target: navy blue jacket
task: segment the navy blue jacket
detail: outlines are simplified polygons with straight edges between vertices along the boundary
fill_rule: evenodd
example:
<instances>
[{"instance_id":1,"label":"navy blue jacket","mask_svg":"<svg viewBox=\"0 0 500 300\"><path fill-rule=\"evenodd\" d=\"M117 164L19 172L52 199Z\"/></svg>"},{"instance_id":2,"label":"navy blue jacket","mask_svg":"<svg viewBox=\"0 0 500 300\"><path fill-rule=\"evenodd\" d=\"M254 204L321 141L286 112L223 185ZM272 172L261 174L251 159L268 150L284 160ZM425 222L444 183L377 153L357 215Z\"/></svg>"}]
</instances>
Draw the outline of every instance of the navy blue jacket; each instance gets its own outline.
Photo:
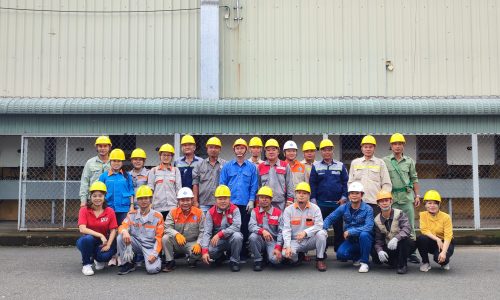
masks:
<instances>
[{"instance_id":1,"label":"navy blue jacket","mask_svg":"<svg viewBox=\"0 0 500 300\"><path fill-rule=\"evenodd\" d=\"M311 170L309 183L311 187L311 200L316 200L317 205L321 207L331 207L335 208L339 205L335 202L342 199L347 199L347 185L349 178L347 170L344 164L341 162L334 160L329 166L323 161L314 162Z\"/></svg>"}]
</instances>

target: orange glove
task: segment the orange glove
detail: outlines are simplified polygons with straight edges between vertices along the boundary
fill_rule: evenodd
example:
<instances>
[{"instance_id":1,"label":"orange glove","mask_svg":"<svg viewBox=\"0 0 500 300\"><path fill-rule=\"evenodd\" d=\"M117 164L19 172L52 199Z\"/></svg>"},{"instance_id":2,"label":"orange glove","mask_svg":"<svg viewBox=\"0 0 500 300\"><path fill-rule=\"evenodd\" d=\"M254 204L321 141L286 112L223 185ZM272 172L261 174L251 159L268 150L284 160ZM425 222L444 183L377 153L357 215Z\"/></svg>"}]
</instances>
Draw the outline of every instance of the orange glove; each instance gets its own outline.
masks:
<instances>
[{"instance_id":1,"label":"orange glove","mask_svg":"<svg viewBox=\"0 0 500 300\"><path fill-rule=\"evenodd\" d=\"M184 246L186 244L186 240L184 236L182 235L183 234L177 233L175 237L176 241L179 244L177 245Z\"/></svg>"},{"instance_id":2,"label":"orange glove","mask_svg":"<svg viewBox=\"0 0 500 300\"><path fill-rule=\"evenodd\" d=\"M197 244L193 245L192 249L192 253L196 255L199 255L200 254L202 249L201 250L201 245L199 243L195 243Z\"/></svg>"}]
</instances>

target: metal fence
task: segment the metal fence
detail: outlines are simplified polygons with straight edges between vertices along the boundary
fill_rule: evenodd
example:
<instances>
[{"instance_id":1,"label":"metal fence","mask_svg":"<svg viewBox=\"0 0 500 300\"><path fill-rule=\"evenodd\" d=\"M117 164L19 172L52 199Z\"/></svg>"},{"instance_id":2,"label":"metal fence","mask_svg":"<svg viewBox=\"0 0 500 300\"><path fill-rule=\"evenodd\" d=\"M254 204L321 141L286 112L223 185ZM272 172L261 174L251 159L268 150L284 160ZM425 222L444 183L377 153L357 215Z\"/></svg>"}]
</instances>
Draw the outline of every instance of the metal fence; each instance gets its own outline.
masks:
<instances>
[{"instance_id":1,"label":"metal fence","mask_svg":"<svg viewBox=\"0 0 500 300\"><path fill-rule=\"evenodd\" d=\"M499 158L500 140L499 136L455 135L422 135L416 136L406 135L405 154L416 160L422 196L430 188L439 190L443 198L442 210L452 215L454 229L477 229L500 228L500 188L500 171ZM78 196L81 174L85 162L91 157L95 156L94 137L70 136L60 137L23 136L21 144L20 175L19 186L19 229L73 228L77 226L77 220L80 201ZM180 154L180 134L164 136L111 136L114 148L122 148L128 157L133 149L139 147L144 149L148 155L145 166L152 167L159 163L157 151L160 145L169 142L176 148L176 157ZM361 156L360 145L362 135L329 135L335 145L334 158L342 161L349 167L352 159ZM301 136L275 135L277 136L260 136L265 141L269 138L276 138L282 146L286 140L294 140L300 146L307 140L311 140L318 144L327 135ZM389 136L377 136L376 157L382 157L390 154ZM231 145L238 136L220 136L223 144L221 157L228 160L233 158ZM205 144L210 135L194 135L197 142L196 155L206 158ZM128 170L132 167L127 161L124 167ZM248 141L251 136L242 136ZM299 159L303 159L299 148ZM318 151L316 159L321 159ZM422 204L417 210L423 210Z\"/></svg>"}]
</instances>

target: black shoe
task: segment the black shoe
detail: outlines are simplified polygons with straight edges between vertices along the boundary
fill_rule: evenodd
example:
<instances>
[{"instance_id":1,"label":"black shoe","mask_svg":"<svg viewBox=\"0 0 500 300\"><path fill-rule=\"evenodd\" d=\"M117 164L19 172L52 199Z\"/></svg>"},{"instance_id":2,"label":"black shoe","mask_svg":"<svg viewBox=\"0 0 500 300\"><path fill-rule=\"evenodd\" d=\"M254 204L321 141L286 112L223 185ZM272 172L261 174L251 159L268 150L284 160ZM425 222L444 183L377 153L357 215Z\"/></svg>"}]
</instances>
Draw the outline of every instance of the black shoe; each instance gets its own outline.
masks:
<instances>
[{"instance_id":1,"label":"black shoe","mask_svg":"<svg viewBox=\"0 0 500 300\"><path fill-rule=\"evenodd\" d=\"M234 272L239 272L240 270L240 268L239 263L233 262L231 262L231 271Z\"/></svg>"},{"instance_id":2,"label":"black shoe","mask_svg":"<svg viewBox=\"0 0 500 300\"><path fill-rule=\"evenodd\" d=\"M403 267L398 267L397 272L399 274L406 274L407 272L407 266L401 266Z\"/></svg>"},{"instance_id":3,"label":"black shoe","mask_svg":"<svg viewBox=\"0 0 500 300\"><path fill-rule=\"evenodd\" d=\"M128 262L123 265L120 266L119 269L118 275L124 275L129 273L133 271L135 271L135 264Z\"/></svg>"},{"instance_id":4,"label":"black shoe","mask_svg":"<svg viewBox=\"0 0 500 300\"><path fill-rule=\"evenodd\" d=\"M253 270L256 271L262 271L263 267L262 269L262 262L260 261L256 261L258 262L254 262L254 265Z\"/></svg>"},{"instance_id":5,"label":"black shoe","mask_svg":"<svg viewBox=\"0 0 500 300\"><path fill-rule=\"evenodd\" d=\"M415 253L413 253L408 257L408 261L415 264L420 264L421 261L420 260Z\"/></svg>"},{"instance_id":6,"label":"black shoe","mask_svg":"<svg viewBox=\"0 0 500 300\"><path fill-rule=\"evenodd\" d=\"M189 268L196 268L197 266L198 260L194 259L195 260L189 260L188 265Z\"/></svg>"},{"instance_id":7,"label":"black shoe","mask_svg":"<svg viewBox=\"0 0 500 300\"><path fill-rule=\"evenodd\" d=\"M161 270L164 272L170 272L174 270L175 270L176 266L176 264L175 260L170 260L172 261L167 261L165 267Z\"/></svg>"}]
</instances>

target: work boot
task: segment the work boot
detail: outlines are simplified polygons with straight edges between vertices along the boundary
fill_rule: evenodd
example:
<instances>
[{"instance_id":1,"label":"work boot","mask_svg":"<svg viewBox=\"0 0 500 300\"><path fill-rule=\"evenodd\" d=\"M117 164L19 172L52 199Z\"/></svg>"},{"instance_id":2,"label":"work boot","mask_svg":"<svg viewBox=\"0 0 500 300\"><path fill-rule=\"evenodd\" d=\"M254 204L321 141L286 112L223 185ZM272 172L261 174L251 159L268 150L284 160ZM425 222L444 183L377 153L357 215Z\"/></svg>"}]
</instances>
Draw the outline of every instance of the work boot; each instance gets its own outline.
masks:
<instances>
[{"instance_id":1,"label":"work boot","mask_svg":"<svg viewBox=\"0 0 500 300\"><path fill-rule=\"evenodd\" d=\"M256 271L262 271L263 267L262 269L262 261L258 261L254 262L253 270Z\"/></svg>"},{"instance_id":2,"label":"work boot","mask_svg":"<svg viewBox=\"0 0 500 300\"><path fill-rule=\"evenodd\" d=\"M239 272L240 270L240 268L239 263L233 262L229 263L231 264L231 271L234 272Z\"/></svg>"},{"instance_id":3,"label":"work boot","mask_svg":"<svg viewBox=\"0 0 500 300\"><path fill-rule=\"evenodd\" d=\"M161 270L164 272L170 272L175 270L176 266L175 260L170 260L172 261L167 261L165 267Z\"/></svg>"},{"instance_id":4,"label":"work boot","mask_svg":"<svg viewBox=\"0 0 500 300\"><path fill-rule=\"evenodd\" d=\"M189 268L196 268L197 266L198 260L194 259L193 260L189 260L188 265Z\"/></svg>"},{"instance_id":5,"label":"work boot","mask_svg":"<svg viewBox=\"0 0 500 300\"><path fill-rule=\"evenodd\" d=\"M397 272L397 274L406 274L407 272L407 266L400 266L402 267L398 267Z\"/></svg>"},{"instance_id":6,"label":"work boot","mask_svg":"<svg viewBox=\"0 0 500 300\"><path fill-rule=\"evenodd\" d=\"M416 264L420 264L420 260L415 253L413 253L409 255L408 260L410 262Z\"/></svg>"},{"instance_id":7,"label":"work boot","mask_svg":"<svg viewBox=\"0 0 500 300\"><path fill-rule=\"evenodd\" d=\"M316 268L319 270L317 271L323 272L327 270L327 266L324 260L317 260L316 263Z\"/></svg>"}]
</instances>

